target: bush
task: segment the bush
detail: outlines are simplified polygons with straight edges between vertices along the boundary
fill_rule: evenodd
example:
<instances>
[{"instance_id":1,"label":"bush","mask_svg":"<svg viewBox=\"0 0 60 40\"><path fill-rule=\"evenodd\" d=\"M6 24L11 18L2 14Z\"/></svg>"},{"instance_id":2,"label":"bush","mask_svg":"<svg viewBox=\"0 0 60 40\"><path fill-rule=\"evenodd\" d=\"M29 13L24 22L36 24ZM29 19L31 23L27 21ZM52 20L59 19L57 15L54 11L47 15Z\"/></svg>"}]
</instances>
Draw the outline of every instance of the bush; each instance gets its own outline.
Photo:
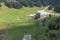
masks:
<instances>
[{"instance_id":1,"label":"bush","mask_svg":"<svg viewBox=\"0 0 60 40\"><path fill-rule=\"evenodd\" d=\"M48 10L52 10L53 6L49 6L48 9Z\"/></svg>"},{"instance_id":2,"label":"bush","mask_svg":"<svg viewBox=\"0 0 60 40\"><path fill-rule=\"evenodd\" d=\"M0 6L1 8L1 3Z\"/></svg>"},{"instance_id":3,"label":"bush","mask_svg":"<svg viewBox=\"0 0 60 40\"><path fill-rule=\"evenodd\" d=\"M49 22L48 29L51 30L59 30L60 24L60 17L55 17L57 18L52 18L54 19L50 20L52 22Z\"/></svg>"},{"instance_id":4,"label":"bush","mask_svg":"<svg viewBox=\"0 0 60 40\"><path fill-rule=\"evenodd\" d=\"M5 2L5 5L9 8L16 8L17 9L22 8L22 5L17 1L15 2Z\"/></svg>"},{"instance_id":5,"label":"bush","mask_svg":"<svg viewBox=\"0 0 60 40\"><path fill-rule=\"evenodd\" d=\"M20 9L18 8L22 8L22 7L21 3L17 2L15 2L12 4L13 8Z\"/></svg>"},{"instance_id":6,"label":"bush","mask_svg":"<svg viewBox=\"0 0 60 40\"><path fill-rule=\"evenodd\" d=\"M5 4L8 8L12 8L12 3L10 2L5 2Z\"/></svg>"},{"instance_id":7,"label":"bush","mask_svg":"<svg viewBox=\"0 0 60 40\"><path fill-rule=\"evenodd\" d=\"M21 2L21 3L24 7L28 7L28 4L25 2Z\"/></svg>"},{"instance_id":8,"label":"bush","mask_svg":"<svg viewBox=\"0 0 60 40\"><path fill-rule=\"evenodd\" d=\"M55 7L54 11L57 11L55 12L60 13L60 7Z\"/></svg>"}]
</instances>

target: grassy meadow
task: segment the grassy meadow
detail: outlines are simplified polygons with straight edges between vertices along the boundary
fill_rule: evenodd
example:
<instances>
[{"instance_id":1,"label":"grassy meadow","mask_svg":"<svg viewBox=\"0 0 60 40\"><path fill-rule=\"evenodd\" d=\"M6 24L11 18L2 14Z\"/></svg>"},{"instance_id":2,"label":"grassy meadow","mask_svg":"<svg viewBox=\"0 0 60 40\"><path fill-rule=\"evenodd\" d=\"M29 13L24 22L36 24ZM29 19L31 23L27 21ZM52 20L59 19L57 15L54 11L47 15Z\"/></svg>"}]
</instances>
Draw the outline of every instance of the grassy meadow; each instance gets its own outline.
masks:
<instances>
[{"instance_id":1,"label":"grassy meadow","mask_svg":"<svg viewBox=\"0 0 60 40\"><path fill-rule=\"evenodd\" d=\"M36 11L41 9L43 8L37 7L30 8L28 7L24 7L20 9L8 8L3 4L2 3L2 7L0 9L0 23L1 21L0 25L1 29L3 28L2 25L4 25L4 26L8 24L14 23L25 24L23 25L28 24L29 24L30 21L31 23L33 19L32 18L27 16L27 15L31 14L36 13Z\"/></svg>"},{"instance_id":2,"label":"grassy meadow","mask_svg":"<svg viewBox=\"0 0 60 40\"><path fill-rule=\"evenodd\" d=\"M0 9L0 29L2 30L8 28L8 31L6 36L3 36L5 37L1 40L22 40L24 34L28 34L35 35L35 28L36 30L35 26L36 28L35 22L32 18L27 16L27 15L31 14L36 13L36 11L41 9L43 8L37 7L30 8L28 7L24 7L20 9L8 8L2 3L2 7Z\"/></svg>"},{"instance_id":3,"label":"grassy meadow","mask_svg":"<svg viewBox=\"0 0 60 40\"><path fill-rule=\"evenodd\" d=\"M40 33L42 34L44 35L41 35L40 34L42 40L43 40L47 37L42 36L45 35L45 33L44 33L47 28L45 27L44 28L40 27L37 29L40 30L40 31L36 32L36 27L40 26L38 25L38 21L34 21L32 18L27 16L27 15L31 14L36 13L37 10L45 9L42 7L35 7L31 8L27 7L24 7L20 9L8 8L3 4L2 3L2 7L0 9L0 29L2 29L2 30L6 28L8 28L8 31L6 36L3 36L5 37L1 40L22 40L22 39L25 33L26 34L31 34L33 38L31 39L34 40L35 40L36 36L36 35L39 36L39 34L34 34L39 32L43 30L44 31ZM48 23L46 21L45 25L46 24L47 27L47 25ZM39 40L40 38L37 37ZM40 20L39 22L41 22ZM59 16L60 16L60 15L59 14ZM52 19L53 19L53 18L52 17ZM43 39L43 37L44 37L44 38ZM37 40L37 39L36 38L36 40Z\"/></svg>"}]
</instances>

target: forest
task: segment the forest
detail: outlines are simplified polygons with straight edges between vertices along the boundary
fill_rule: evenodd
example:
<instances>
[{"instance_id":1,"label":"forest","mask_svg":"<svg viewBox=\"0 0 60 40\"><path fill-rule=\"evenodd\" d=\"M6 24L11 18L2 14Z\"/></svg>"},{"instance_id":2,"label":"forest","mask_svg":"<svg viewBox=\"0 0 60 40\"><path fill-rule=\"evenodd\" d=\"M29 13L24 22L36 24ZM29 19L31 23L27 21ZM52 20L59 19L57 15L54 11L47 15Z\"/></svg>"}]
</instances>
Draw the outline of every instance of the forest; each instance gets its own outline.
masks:
<instances>
[{"instance_id":1,"label":"forest","mask_svg":"<svg viewBox=\"0 0 60 40\"><path fill-rule=\"evenodd\" d=\"M60 0L0 0L0 3L3 2L4 2L7 7L10 8L14 8L19 9L23 7L23 6L26 7L32 7L37 6L38 7L45 6L49 5L50 6L49 9L50 11L50 9L55 8L54 11L58 12L59 14L60 10ZM1 4L0 5L1 8Z\"/></svg>"}]
</instances>

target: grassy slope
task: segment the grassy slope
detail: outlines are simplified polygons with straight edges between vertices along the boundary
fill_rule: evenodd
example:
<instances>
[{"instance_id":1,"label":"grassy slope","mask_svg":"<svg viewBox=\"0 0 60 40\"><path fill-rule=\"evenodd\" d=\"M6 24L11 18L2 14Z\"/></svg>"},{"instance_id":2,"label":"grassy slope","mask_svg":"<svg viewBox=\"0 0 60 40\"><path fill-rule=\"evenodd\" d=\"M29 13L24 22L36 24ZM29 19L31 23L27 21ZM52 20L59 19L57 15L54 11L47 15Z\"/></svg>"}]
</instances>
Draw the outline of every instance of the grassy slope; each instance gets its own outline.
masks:
<instances>
[{"instance_id":1,"label":"grassy slope","mask_svg":"<svg viewBox=\"0 0 60 40\"><path fill-rule=\"evenodd\" d=\"M35 32L37 26L38 27L39 25L34 23L35 23L38 21L35 22L31 18L26 16L27 14L30 14L30 13L36 13L36 11L42 9L42 8L39 8L39 7L33 7L34 8L24 7L20 9L14 9L12 8L10 9L3 5L2 5L2 8L0 8L0 28L2 28L2 29L5 28L6 22L8 23L12 23L12 25L9 27L9 30L8 30L7 36L5 36L3 40L22 40L22 38L24 34L31 34L33 38L32 40L34 40ZM41 32L41 34L45 34L43 32L45 32L45 30L46 28L43 28L41 27L39 28L40 31L39 32L43 30L43 32ZM18 21L16 20L18 16L21 19ZM43 39L43 35L40 35L42 40L45 40ZM6 22L3 22L3 21L6 21ZM47 24L45 23L47 25L48 23ZM29 23L31 23L29 24ZM21 24L23 24L21 25ZM2 26L4 26L2 27ZM37 35L38 36L38 34ZM3 21L2 21L3 20ZM14 25L14 26L13 26ZM43 29L44 29L44 30Z\"/></svg>"},{"instance_id":2,"label":"grassy slope","mask_svg":"<svg viewBox=\"0 0 60 40\"><path fill-rule=\"evenodd\" d=\"M3 40L22 40L22 36L25 34L29 34L34 35L35 30L35 26L34 22L32 18L27 16L27 15L32 13L36 13L36 11L41 9L43 8L37 7L30 8L28 7L24 7L20 9L18 9L10 8L10 9L5 6L3 5L5 4L2 4L2 8L0 8L0 29L3 29L7 27L9 28L7 35L8 36L5 36ZM15 20L17 19L17 16L20 20L19 21ZM8 24L11 24L9 27ZM11 26L14 25L16 26Z\"/></svg>"},{"instance_id":3,"label":"grassy slope","mask_svg":"<svg viewBox=\"0 0 60 40\"><path fill-rule=\"evenodd\" d=\"M1 21L0 26L1 29L6 26L7 24L12 23L18 23L23 24L21 23L25 24L29 22L27 21L31 21L31 18L26 15L33 13L36 13L36 11L41 9L43 8L37 7L30 8L28 7L24 7L20 9L8 8L6 6L5 7L3 3L2 6L0 9L0 23ZM19 18L18 22L17 19L17 18ZM3 24L3 27L2 26Z\"/></svg>"}]
</instances>

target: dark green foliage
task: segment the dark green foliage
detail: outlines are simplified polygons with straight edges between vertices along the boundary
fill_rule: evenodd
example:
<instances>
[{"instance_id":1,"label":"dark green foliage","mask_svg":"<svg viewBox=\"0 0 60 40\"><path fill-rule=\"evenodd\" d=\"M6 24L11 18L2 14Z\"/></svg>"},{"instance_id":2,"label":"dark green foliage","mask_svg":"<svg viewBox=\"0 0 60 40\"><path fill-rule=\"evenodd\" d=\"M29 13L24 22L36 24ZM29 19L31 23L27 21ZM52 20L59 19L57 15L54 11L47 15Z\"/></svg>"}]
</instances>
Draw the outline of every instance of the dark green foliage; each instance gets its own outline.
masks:
<instances>
[{"instance_id":1,"label":"dark green foliage","mask_svg":"<svg viewBox=\"0 0 60 40\"><path fill-rule=\"evenodd\" d=\"M17 1L18 2L13 2L12 7L17 9L22 8L22 5Z\"/></svg>"},{"instance_id":2,"label":"dark green foliage","mask_svg":"<svg viewBox=\"0 0 60 40\"><path fill-rule=\"evenodd\" d=\"M50 34L50 37L56 37L56 35L54 34Z\"/></svg>"},{"instance_id":3,"label":"dark green foliage","mask_svg":"<svg viewBox=\"0 0 60 40\"><path fill-rule=\"evenodd\" d=\"M29 7L33 7L33 3L31 2L28 3Z\"/></svg>"},{"instance_id":4,"label":"dark green foliage","mask_svg":"<svg viewBox=\"0 0 60 40\"><path fill-rule=\"evenodd\" d=\"M54 7L55 9L53 10L59 13L60 13L60 0L55 0Z\"/></svg>"},{"instance_id":5,"label":"dark green foliage","mask_svg":"<svg viewBox=\"0 0 60 40\"><path fill-rule=\"evenodd\" d=\"M60 34L48 33L48 40L55 40L59 39L60 40Z\"/></svg>"},{"instance_id":6,"label":"dark green foliage","mask_svg":"<svg viewBox=\"0 0 60 40\"><path fill-rule=\"evenodd\" d=\"M59 30L60 24L59 26L60 22L60 17L59 17L52 19L53 20L50 20L54 22L49 22L48 28L51 30Z\"/></svg>"},{"instance_id":7,"label":"dark green foliage","mask_svg":"<svg viewBox=\"0 0 60 40\"><path fill-rule=\"evenodd\" d=\"M0 6L1 8L1 3Z\"/></svg>"},{"instance_id":8,"label":"dark green foliage","mask_svg":"<svg viewBox=\"0 0 60 40\"><path fill-rule=\"evenodd\" d=\"M48 9L48 10L52 10L53 6L51 4Z\"/></svg>"},{"instance_id":9,"label":"dark green foliage","mask_svg":"<svg viewBox=\"0 0 60 40\"><path fill-rule=\"evenodd\" d=\"M48 28L51 30L54 29L54 26L50 23Z\"/></svg>"},{"instance_id":10,"label":"dark green foliage","mask_svg":"<svg viewBox=\"0 0 60 40\"><path fill-rule=\"evenodd\" d=\"M37 6L40 7L41 5L46 5L47 6L47 2L46 1L44 2L44 0L43 1L42 0L15 0L15 1L13 0L11 1L10 0L5 0L4 2L5 2L5 5L8 6L10 9L13 6L14 8L18 8L19 9L19 7L23 7L21 5L25 6L25 7L33 7L33 6ZM18 4L18 5L17 4ZM20 5L19 4L20 4ZM17 6L17 7L16 7Z\"/></svg>"},{"instance_id":11,"label":"dark green foliage","mask_svg":"<svg viewBox=\"0 0 60 40\"><path fill-rule=\"evenodd\" d=\"M60 12L60 0L11 0L13 1L9 0L1 0L1 2L5 2L5 5L10 8L13 7L14 8L18 8L16 9L22 8L22 6L28 7L32 7L35 6L40 7L41 5L46 6L50 5L48 6L50 6L49 9L49 10L53 8L54 7L56 9L53 9L57 12Z\"/></svg>"},{"instance_id":12,"label":"dark green foliage","mask_svg":"<svg viewBox=\"0 0 60 40\"><path fill-rule=\"evenodd\" d=\"M43 19L45 20L42 20L42 26L45 26L45 21L46 23L47 19Z\"/></svg>"},{"instance_id":13,"label":"dark green foliage","mask_svg":"<svg viewBox=\"0 0 60 40\"><path fill-rule=\"evenodd\" d=\"M57 25L55 24L50 23L49 26L49 30L59 30L59 26L55 26Z\"/></svg>"},{"instance_id":14,"label":"dark green foliage","mask_svg":"<svg viewBox=\"0 0 60 40\"><path fill-rule=\"evenodd\" d=\"M7 2L6 0L5 4L7 7L12 8L16 8L17 9L22 8L22 6L18 1L14 2L15 1L11 2Z\"/></svg>"},{"instance_id":15,"label":"dark green foliage","mask_svg":"<svg viewBox=\"0 0 60 40\"><path fill-rule=\"evenodd\" d=\"M5 2L5 4L8 8L12 8L12 5L11 4L13 3L9 2Z\"/></svg>"},{"instance_id":16,"label":"dark green foliage","mask_svg":"<svg viewBox=\"0 0 60 40\"><path fill-rule=\"evenodd\" d=\"M60 24L60 17L59 17L55 20L56 22L56 23Z\"/></svg>"},{"instance_id":17,"label":"dark green foliage","mask_svg":"<svg viewBox=\"0 0 60 40\"><path fill-rule=\"evenodd\" d=\"M54 10L55 11L59 13L60 13L60 7L58 6L56 6Z\"/></svg>"},{"instance_id":18,"label":"dark green foliage","mask_svg":"<svg viewBox=\"0 0 60 40\"><path fill-rule=\"evenodd\" d=\"M6 0L0 0L0 2L4 2Z\"/></svg>"},{"instance_id":19,"label":"dark green foliage","mask_svg":"<svg viewBox=\"0 0 60 40\"><path fill-rule=\"evenodd\" d=\"M29 6L28 5L28 4L24 2L20 3L25 7Z\"/></svg>"},{"instance_id":20,"label":"dark green foliage","mask_svg":"<svg viewBox=\"0 0 60 40\"><path fill-rule=\"evenodd\" d=\"M1 6L1 0L0 1L0 8Z\"/></svg>"}]
</instances>

